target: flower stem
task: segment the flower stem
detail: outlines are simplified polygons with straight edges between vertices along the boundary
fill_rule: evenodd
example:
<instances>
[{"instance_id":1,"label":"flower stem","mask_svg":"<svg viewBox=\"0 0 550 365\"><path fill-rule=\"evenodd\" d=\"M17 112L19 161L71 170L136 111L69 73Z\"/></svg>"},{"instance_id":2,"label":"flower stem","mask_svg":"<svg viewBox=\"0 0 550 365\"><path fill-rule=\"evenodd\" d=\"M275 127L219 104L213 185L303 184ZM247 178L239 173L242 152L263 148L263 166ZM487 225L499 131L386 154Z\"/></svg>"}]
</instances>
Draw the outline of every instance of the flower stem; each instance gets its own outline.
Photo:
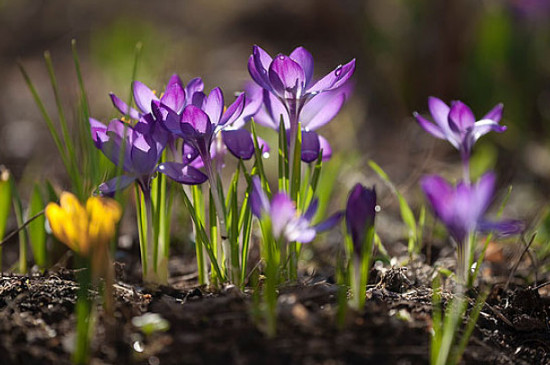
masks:
<instances>
[{"instance_id":1,"label":"flower stem","mask_svg":"<svg viewBox=\"0 0 550 365\"><path fill-rule=\"evenodd\" d=\"M158 282L157 280L154 268L154 240L153 223L152 206L150 190L146 189L143 189L143 197L145 205L146 213L146 245L145 243L146 251L146 261L147 265L144 269L143 277L145 282L149 284Z\"/></svg>"},{"instance_id":2,"label":"flower stem","mask_svg":"<svg viewBox=\"0 0 550 365\"><path fill-rule=\"evenodd\" d=\"M225 263L226 271L229 267L233 267L230 259L231 257L231 247L227 231L226 216L224 206L221 198L222 192L220 191L221 187L218 181L218 175L214 170L210 156L201 156L209 179L209 183L217 213L219 226L219 230ZM230 270L228 276L231 281L233 281Z\"/></svg>"}]
</instances>

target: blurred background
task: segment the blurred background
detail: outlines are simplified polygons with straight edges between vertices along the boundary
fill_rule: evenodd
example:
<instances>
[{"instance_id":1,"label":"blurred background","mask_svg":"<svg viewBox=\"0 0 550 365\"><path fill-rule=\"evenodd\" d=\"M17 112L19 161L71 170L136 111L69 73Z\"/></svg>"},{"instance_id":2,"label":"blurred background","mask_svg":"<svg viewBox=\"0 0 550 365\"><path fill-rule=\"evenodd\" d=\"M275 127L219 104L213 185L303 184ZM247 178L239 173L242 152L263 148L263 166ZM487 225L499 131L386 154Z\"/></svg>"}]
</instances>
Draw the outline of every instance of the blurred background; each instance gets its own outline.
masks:
<instances>
[{"instance_id":1,"label":"blurred background","mask_svg":"<svg viewBox=\"0 0 550 365\"><path fill-rule=\"evenodd\" d=\"M272 55L291 52L296 46L303 45L314 55L316 77L321 77L339 64L357 58L354 94L337 118L321 130L338 154L340 207L349 187L355 182L376 183L380 192L382 208L390 212L398 207L395 200L367 166L368 159L373 159L387 171L394 182L413 202L422 198L417 181L423 174L439 172L450 178L460 177L459 155L448 143L435 139L420 128L411 116L414 111L427 114L427 97L433 94L447 102L459 99L470 105L478 119L500 101L504 104L503 124L510 127L505 134L488 134L476 145L473 176L488 168L497 168L501 188L513 183L514 189L507 213L533 221L545 215L550 188L550 0L544 0L363 0L240 0L166 1L128 0L124 1L0 0L0 163L12 170L22 188L47 175L63 187L66 178L54 144L17 67L18 60L24 64L51 114L55 116L55 104L43 58L45 49L51 52L67 111L76 110L78 87L71 54L70 41L76 38L92 115L105 122L116 115L108 96L111 91L121 96L129 95L135 44L142 41L143 47L137 78L155 89L162 88L171 74L178 73L185 82L196 76L202 76L208 89L220 85L227 95L240 90L249 79L246 64L253 44L259 45Z\"/></svg>"}]
</instances>

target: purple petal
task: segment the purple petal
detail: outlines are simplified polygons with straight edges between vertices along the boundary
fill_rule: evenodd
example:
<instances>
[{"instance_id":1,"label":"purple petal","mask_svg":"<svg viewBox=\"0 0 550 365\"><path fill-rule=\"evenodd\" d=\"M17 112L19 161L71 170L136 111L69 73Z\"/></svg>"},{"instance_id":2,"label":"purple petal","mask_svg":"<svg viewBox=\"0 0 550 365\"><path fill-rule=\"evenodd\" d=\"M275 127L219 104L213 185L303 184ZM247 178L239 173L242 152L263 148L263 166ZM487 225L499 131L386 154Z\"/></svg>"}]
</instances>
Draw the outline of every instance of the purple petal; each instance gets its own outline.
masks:
<instances>
[{"instance_id":1,"label":"purple petal","mask_svg":"<svg viewBox=\"0 0 550 365\"><path fill-rule=\"evenodd\" d=\"M482 119L490 119L497 123L499 122L502 117L503 111L503 104L499 103L485 115Z\"/></svg>"},{"instance_id":2,"label":"purple petal","mask_svg":"<svg viewBox=\"0 0 550 365\"><path fill-rule=\"evenodd\" d=\"M474 187L473 196L472 201L473 207L471 207L471 214L481 218L488 208L493 198L495 188L496 180L496 175L492 172L487 172L482 176Z\"/></svg>"},{"instance_id":3,"label":"purple petal","mask_svg":"<svg viewBox=\"0 0 550 365\"><path fill-rule=\"evenodd\" d=\"M337 92L331 91L316 95L306 103L301 112L300 117L303 128L307 128L310 130L314 130L326 124L336 116L344 103L346 97L343 92Z\"/></svg>"},{"instance_id":4,"label":"purple petal","mask_svg":"<svg viewBox=\"0 0 550 365\"><path fill-rule=\"evenodd\" d=\"M453 130L453 123L458 128L455 132L463 133L468 128L473 126L475 122L475 117L471 109L467 105L460 101L453 102L448 115L448 121L449 125Z\"/></svg>"},{"instance_id":5,"label":"purple petal","mask_svg":"<svg viewBox=\"0 0 550 365\"><path fill-rule=\"evenodd\" d=\"M305 76L305 87L307 88L311 81L313 76L314 64L313 57L309 51L302 47L298 47L288 56L295 61L300 65L304 72Z\"/></svg>"},{"instance_id":6,"label":"purple petal","mask_svg":"<svg viewBox=\"0 0 550 365\"><path fill-rule=\"evenodd\" d=\"M186 165L190 163L196 159L199 155L199 153L197 149L196 149L191 145L187 143L184 143L182 147L182 162L185 166Z\"/></svg>"},{"instance_id":7,"label":"purple petal","mask_svg":"<svg viewBox=\"0 0 550 365\"><path fill-rule=\"evenodd\" d=\"M130 150L130 155L132 170L139 175L148 175L153 172L158 161L158 158L160 154L157 150L156 145L151 139L139 134L134 139L131 146L127 146Z\"/></svg>"},{"instance_id":8,"label":"purple petal","mask_svg":"<svg viewBox=\"0 0 550 365\"><path fill-rule=\"evenodd\" d=\"M183 137L181 129L181 115L176 114L173 110L164 109L168 112L167 113L166 117L161 119L161 124L165 129L171 133L175 134L176 136Z\"/></svg>"},{"instance_id":9,"label":"purple petal","mask_svg":"<svg viewBox=\"0 0 550 365\"><path fill-rule=\"evenodd\" d=\"M346 64L342 66L338 66L337 68L317 82L308 90L307 89L308 93L314 94L338 88L348 81L353 74L355 70L355 59Z\"/></svg>"},{"instance_id":10,"label":"purple petal","mask_svg":"<svg viewBox=\"0 0 550 365\"><path fill-rule=\"evenodd\" d=\"M332 156L332 151L331 147L329 143L323 136L319 135L320 148L322 151L322 161L329 161Z\"/></svg>"},{"instance_id":11,"label":"purple petal","mask_svg":"<svg viewBox=\"0 0 550 365\"><path fill-rule=\"evenodd\" d=\"M194 78L189 82L185 88L186 101L186 105L192 104L193 98L196 93L201 93L204 89L204 84L201 78Z\"/></svg>"},{"instance_id":12,"label":"purple petal","mask_svg":"<svg viewBox=\"0 0 550 365\"><path fill-rule=\"evenodd\" d=\"M187 185L196 185L204 183L207 179L207 176L199 170L193 167L186 165L174 162L166 162L158 165L158 171L164 174L173 180L179 183Z\"/></svg>"},{"instance_id":13,"label":"purple petal","mask_svg":"<svg viewBox=\"0 0 550 365\"><path fill-rule=\"evenodd\" d=\"M253 46L253 54L249 58L248 65L248 69L251 76L254 81L263 88L267 90L271 90L271 85L269 81L268 75L268 71L269 67L272 62L271 56L261 48L257 46Z\"/></svg>"},{"instance_id":14,"label":"purple petal","mask_svg":"<svg viewBox=\"0 0 550 365\"><path fill-rule=\"evenodd\" d=\"M421 127L426 131L434 136L434 137L442 139L446 139L446 136L439 126L429 121L416 112L414 112L413 115Z\"/></svg>"},{"instance_id":15,"label":"purple petal","mask_svg":"<svg viewBox=\"0 0 550 365\"><path fill-rule=\"evenodd\" d=\"M221 132L223 141L231 153L236 157L245 160L249 160L254 154L254 144L251 133L244 129L239 129L235 130L226 130Z\"/></svg>"},{"instance_id":16,"label":"purple petal","mask_svg":"<svg viewBox=\"0 0 550 365\"><path fill-rule=\"evenodd\" d=\"M266 90L265 90L263 94L264 107L259 110L254 117L255 122L266 127L271 128L278 131L281 118L282 116L286 130L290 127L288 114L284 106L279 99L278 99L272 94Z\"/></svg>"},{"instance_id":17,"label":"purple petal","mask_svg":"<svg viewBox=\"0 0 550 365\"><path fill-rule=\"evenodd\" d=\"M113 93L109 93L110 97L114 106L121 114L130 116L130 118L137 120L140 118L138 111L133 108L129 107L126 103L119 98Z\"/></svg>"},{"instance_id":18,"label":"purple petal","mask_svg":"<svg viewBox=\"0 0 550 365\"><path fill-rule=\"evenodd\" d=\"M96 147L99 148L102 142L102 137L101 139L98 135L99 132L103 137L104 135L103 139L107 138L106 134L107 130L107 128L104 124L93 118L89 118L90 127L91 133L92 138Z\"/></svg>"},{"instance_id":19,"label":"purple petal","mask_svg":"<svg viewBox=\"0 0 550 365\"><path fill-rule=\"evenodd\" d=\"M231 105L227 109L223 114L218 124L221 126L230 126L242 115L245 103L245 94L241 93Z\"/></svg>"},{"instance_id":20,"label":"purple petal","mask_svg":"<svg viewBox=\"0 0 550 365\"><path fill-rule=\"evenodd\" d=\"M144 113L151 113L151 102L154 100L159 100L156 96L147 86L142 83L138 81L134 81L133 86L134 101L139 109Z\"/></svg>"},{"instance_id":21,"label":"purple petal","mask_svg":"<svg viewBox=\"0 0 550 365\"><path fill-rule=\"evenodd\" d=\"M421 186L436 216L445 223L449 222L452 218L453 214L453 208L452 204L453 198L453 188L446 180L439 176L434 175L424 177L421 181Z\"/></svg>"},{"instance_id":22,"label":"purple petal","mask_svg":"<svg viewBox=\"0 0 550 365\"><path fill-rule=\"evenodd\" d=\"M428 99L428 106L431 114L435 122L439 127L442 132L447 135L449 131L449 125L448 118L450 109L448 105L438 98L431 96Z\"/></svg>"},{"instance_id":23,"label":"purple petal","mask_svg":"<svg viewBox=\"0 0 550 365\"><path fill-rule=\"evenodd\" d=\"M506 131L507 127L499 125L498 123L493 120L489 119L482 119L484 120L477 121L471 129L467 133L471 135L473 139L473 142L475 142L482 136L492 131L499 133Z\"/></svg>"},{"instance_id":24,"label":"purple petal","mask_svg":"<svg viewBox=\"0 0 550 365\"><path fill-rule=\"evenodd\" d=\"M254 83L248 82L245 88L245 101L242 113L232 124L232 128L237 129L244 127L247 122L256 114L262 105L263 101L263 89Z\"/></svg>"},{"instance_id":25,"label":"purple petal","mask_svg":"<svg viewBox=\"0 0 550 365\"><path fill-rule=\"evenodd\" d=\"M176 113L180 113L185 105L186 95L185 97L185 92L179 83L173 80L172 84L169 83L165 92L161 99L162 104L163 104L171 109Z\"/></svg>"},{"instance_id":26,"label":"purple petal","mask_svg":"<svg viewBox=\"0 0 550 365\"><path fill-rule=\"evenodd\" d=\"M303 130L302 133L302 143L301 156L301 160L307 163L313 162L318 158L320 149L320 145L319 136L315 132L311 131L307 131Z\"/></svg>"},{"instance_id":27,"label":"purple petal","mask_svg":"<svg viewBox=\"0 0 550 365\"><path fill-rule=\"evenodd\" d=\"M517 220L505 220L494 222L482 220L478 224L478 230L484 233L488 233L495 232L502 236L506 236L518 234L522 232L525 228L524 222Z\"/></svg>"},{"instance_id":28,"label":"purple petal","mask_svg":"<svg viewBox=\"0 0 550 365\"><path fill-rule=\"evenodd\" d=\"M283 232L287 241L292 242L308 243L312 241L315 237L317 233L316 229L310 226L309 222L302 217L292 219L287 225L286 228Z\"/></svg>"},{"instance_id":29,"label":"purple petal","mask_svg":"<svg viewBox=\"0 0 550 365\"><path fill-rule=\"evenodd\" d=\"M343 217L344 217L345 213L344 211L340 211L330 216L329 218L322 222L314 226L316 232L323 232L331 229L339 223Z\"/></svg>"},{"instance_id":30,"label":"purple petal","mask_svg":"<svg viewBox=\"0 0 550 365\"><path fill-rule=\"evenodd\" d=\"M184 133L184 124L188 124L195 131L202 134L207 133L207 131L211 129L211 123L209 117L205 112L193 105L188 105L183 111L181 117L181 121L182 125L180 127Z\"/></svg>"},{"instance_id":31,"label":"purple petal","mask_svg":"<svg viewBox=\"0 0 550 365\"><path fill-rule=\"evenodd\" d=\"M223 112L224 106L224 99L223 94L220 88L213 89L205 100L202 108L209 117L212 124L217 125L221 118Z\"/></svg>"},{"instance_id":32,"label":"purple petal","mask_svg":"<svg viewBox=\"0 0 550 365\"><path fill-rule=\"evenodd\" d=\"M374 188L369 189L358 183L352 189L348 198L345 215L348 231L351 236L354 247L354 252L357 254L361 254L367 231L374 226L376 210L376 192Z\"/></svg>"},{"instance_id":33,"label":"purple petal","mask_svg":"<svg viewBox=\"0 0 550 365\"><path fill-rule=\"evenodd\" d=\"M199 108L203 108L203 106L206 100L206 95L202 92L198 92L194 93L190 103L186 104L189 105L193 105Z\"/></svg>"},{"instance_id":34,"label":"purple petal","mask_svg":"<svg viewBox=\"0 0 550 365\"><path fill-rule=\"evenodd\" d=\"M181 88L183 88L183 83L181 79L177 74L173 74L170 78L167 84L166 89L170 89L171 88L175 85L177 85Z\"/></svg>"},{"instance_id":35,"label":"purple petal","mask_svg":"<svg viewBox=\"0 0 550 365\"><path fill-rule=\"evenodd\" d=\"M265 140L260 137L257 137L258 146L260 150L264 153L270 152L271 149L270 148L269 144Z\"/></svg>"},{"instance_id":36,"label":"purple petal","mask_svg":"<svg viewBox=\"0 0 550 365\"><path fill-rule=\"evenodd\" d=\"M319 201L316 197L315 199L313 199L305 213L304 213L303 217L307 220L311 222L314 216L317 211L319 203Z\"/></svg>"},{"instance_id":37,"label":"purple petal","mask_svg":"<svg viewBox=\"0 0 550 365\"><path fill-rule=\"evenodd\" d=\"M256 217L261 218L262 214L269 213L270 209L270 204L268 199L261 185L261 179L257 176L252 177L252 188L250 194L250 198L249 202L252 212Z\"/></svg>"},{"instance_id":38,"label":"purple petal","mask_svg":"<svg viewBox=\"0 0 550 365\"><path fill-rule=\"evenodd\" d=\"M287 225L292 219L296 217L296 210L294 202L284 193L278 193L272 198L270 212L273 233L276 238L281 238L283 234Z\"/></svg>"},{"instance_id":39,"label":"purple petal","mask_svg":"<svg viewBox=\"0 0 550 365\"><path fill-rule=\"evenodd\" d=\"M295 97L300 97L305 86L306 78L304 71L300 65L287 56L279 54L272 62L269 68L269 80L275 92L282 97L286 97L286 92L290 93Z\"/></svg>"},{"instance_id":40,"label":"purple petal","mask_svg":"<svg viewBox=\"0 0 550 365\"><path fill-rule=\"evenodd\" d=\"M116 192L118 186L118 190L123 190L137 179L133 176L124 175L114 178L103 183L98 187L99 192L101 196L105 196L112 197Z\"/></svg>"}]
</instances>

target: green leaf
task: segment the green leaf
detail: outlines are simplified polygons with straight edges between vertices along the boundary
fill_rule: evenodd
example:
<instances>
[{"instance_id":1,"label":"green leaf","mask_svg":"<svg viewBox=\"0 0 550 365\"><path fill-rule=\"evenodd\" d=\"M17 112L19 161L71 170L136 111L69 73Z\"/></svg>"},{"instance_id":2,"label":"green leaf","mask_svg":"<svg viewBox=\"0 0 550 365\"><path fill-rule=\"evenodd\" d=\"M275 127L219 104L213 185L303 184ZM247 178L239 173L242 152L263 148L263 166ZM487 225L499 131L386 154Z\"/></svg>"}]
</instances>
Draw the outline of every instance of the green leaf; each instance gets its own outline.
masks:
<instances>
[{"instance_id":1,"label":"green leaf","mask_svg":"<svg viewBox=\"0 0 550 365\"><path fill-rule=\"evenodd\" d=\"M43 213L44 207L44 203L39 185L35 184L31 197L29 207L28 215L27 219L33 218L37 215L40 215L28 225L29 235L30 241L35 263L42 269L46 268L47 262L46 237L45 224L45 217Z\"/></svg>"},{"instance_id":2,"label":"green leaf","mask_svg":"<svg viewBox=\"0 0 550 365\"><path fill-rule=\"evenodd\" d=\"M384 170L377 164L373 161L371 159L368 163L369 165L379 176L388 186L396 196L398 200L400 209L400 213L403 221L407 226L409 231L408 232L409 241L408 248L409 254L412 254L412 252L416 251L417 239L417 227L416 220L412 211L406 200L402 195L396 188Z\"/></svg>"},{"instance_id":3,"label":"green leaf","mask_svg":"<svg viewBox=\"0 0 550 365\"><path fill-rule=\"evenodd\" d=\"M8 218L9 217L10 209L12 198L12 187L10 181L10 172L2 166L0 166L0 240L2 240L4 236ZM1 269L1 262L0 267ZM0 248L1 251L1 245Z\"/></svg>"}]
</instances>

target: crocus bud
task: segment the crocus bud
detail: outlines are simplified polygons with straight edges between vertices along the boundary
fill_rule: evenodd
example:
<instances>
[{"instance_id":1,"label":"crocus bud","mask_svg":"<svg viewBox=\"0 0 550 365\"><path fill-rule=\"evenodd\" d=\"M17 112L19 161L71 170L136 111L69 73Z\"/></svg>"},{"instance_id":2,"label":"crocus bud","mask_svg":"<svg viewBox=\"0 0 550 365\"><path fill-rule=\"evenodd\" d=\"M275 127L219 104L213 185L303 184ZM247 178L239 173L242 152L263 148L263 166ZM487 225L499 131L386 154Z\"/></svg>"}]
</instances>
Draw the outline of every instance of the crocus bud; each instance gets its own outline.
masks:
<instances>
[{"instance_id":1,"label":"crocus bud","mask_svg":"<svg viewBox=\"0 0 550 365\"><path fill-rule=\"evenodd\" d=\"M353 188L350 193L347 204L345 213L348 232L351 235L355 254L360 256L361 254L368 230L374 227L376 202L376 193L374 187L369 189L358 183Z\"/></svg>"}]
</instances>

